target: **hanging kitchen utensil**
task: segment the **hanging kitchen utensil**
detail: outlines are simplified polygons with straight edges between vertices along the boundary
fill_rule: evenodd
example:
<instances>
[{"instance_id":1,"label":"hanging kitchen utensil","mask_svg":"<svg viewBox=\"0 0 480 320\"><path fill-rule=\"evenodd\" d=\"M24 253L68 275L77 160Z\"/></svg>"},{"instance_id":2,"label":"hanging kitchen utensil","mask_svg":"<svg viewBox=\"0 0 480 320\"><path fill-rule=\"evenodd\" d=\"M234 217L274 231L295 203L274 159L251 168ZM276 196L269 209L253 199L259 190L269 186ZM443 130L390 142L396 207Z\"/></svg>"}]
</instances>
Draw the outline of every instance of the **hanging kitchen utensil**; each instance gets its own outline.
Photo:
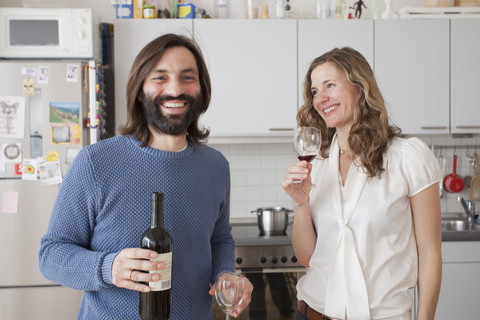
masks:
<instances>
[{"instance_id":1,"label":"hanging kitchen utensil","mask_svg":"<svg viewBox=\"0 0 480 320\"><path fill-rule=\"evenodd\" d=\"M472 176L469 172L463 179L466 188L470 189L471 187ZM467 163L472 165L473 167L474 157L474 156L468 153L469 148L467 147L466 155L466 159Z\"/></svg>"},{"instance_id":2,"label":"hanging kitchen utensil","mask_svg":"<svg viewBox=\"0 0 480 320\"><path fill-rule=\"evenodd\" d=\"M439 164L441 171L441 177L443 177L445 172L445 169L446 159L443 155L442 153L442 149L441 148L440 154L437 158L437 160L439 163ZM443 196L443 183L439 183L439 197L442 198Z\"/></svg>"},{"instance_id":3,"label":"hanging kitchen utensil","mask_svg":"<svg viewBox=\"0 0 480 320\"><path fill-rule=\"evenodd\" d=\"M446 176L444 180L444 187L446 191L452 193L456 193L460 192L464 189L465 185L463 179L462 181L461 177L456 174L457 157L458 156L454 155L453 160L453 173Z\"/></svg>"},{"instance_id":4,"label":"hanging kitchen utensil","mask_svg":"<svg viewBox=\"0 0 480 320\"><path fill-rule=\"evenodd\" d=\"M472 200L476 201L480 200L480 165L479 165L477 153L474 153L474 173L471 184L469 201L470 200Z\"/></svg>"}]
</instances>

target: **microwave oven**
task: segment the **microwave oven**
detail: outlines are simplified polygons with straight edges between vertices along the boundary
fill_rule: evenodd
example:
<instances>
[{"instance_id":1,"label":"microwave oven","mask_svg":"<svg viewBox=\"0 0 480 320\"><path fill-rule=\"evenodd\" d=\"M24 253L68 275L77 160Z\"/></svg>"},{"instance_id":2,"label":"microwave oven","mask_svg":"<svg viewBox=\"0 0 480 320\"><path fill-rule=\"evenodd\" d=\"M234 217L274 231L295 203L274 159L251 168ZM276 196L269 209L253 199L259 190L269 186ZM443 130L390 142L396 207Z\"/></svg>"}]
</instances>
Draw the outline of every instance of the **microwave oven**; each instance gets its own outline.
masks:
<instances>
[{"instance_id":1,"label":"microwave oven","mask_svg":"<svg viewBox=\"0 0 480 320\"><path fill-rule=\"evenodd\" d=\"M101 53L101 41L100 20L92 14L92 10L87 8L0 8L0 58L13 59L94 59L100 61Z\"/></svg>"}]
</instances>

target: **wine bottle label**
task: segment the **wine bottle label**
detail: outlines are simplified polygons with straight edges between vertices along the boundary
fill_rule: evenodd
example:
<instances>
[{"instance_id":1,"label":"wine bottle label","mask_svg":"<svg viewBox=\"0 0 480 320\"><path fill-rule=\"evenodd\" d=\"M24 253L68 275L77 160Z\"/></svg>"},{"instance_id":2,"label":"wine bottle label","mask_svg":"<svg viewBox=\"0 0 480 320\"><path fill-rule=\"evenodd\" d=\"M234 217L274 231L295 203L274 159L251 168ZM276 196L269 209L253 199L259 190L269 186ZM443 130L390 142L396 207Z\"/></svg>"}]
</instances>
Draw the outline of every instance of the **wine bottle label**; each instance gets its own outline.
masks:
<instances>
[{"instance_id":1,"label":"wine bottle label","mask_svg":"<svg viewBox=\"0 0 480 320\"><path fill-rule=\"evenodd\" d=\"M171 280L172 258L172 252L163 254L159 254L156 259L152 259L149 261L158 261L164 263L164 268L161 270L150 271L150 273L156 273L160 275L160 280L156 282L148 282L152 292L153 291L160 291L167 290L171 288Z\"/></svg>"}]
</instances>

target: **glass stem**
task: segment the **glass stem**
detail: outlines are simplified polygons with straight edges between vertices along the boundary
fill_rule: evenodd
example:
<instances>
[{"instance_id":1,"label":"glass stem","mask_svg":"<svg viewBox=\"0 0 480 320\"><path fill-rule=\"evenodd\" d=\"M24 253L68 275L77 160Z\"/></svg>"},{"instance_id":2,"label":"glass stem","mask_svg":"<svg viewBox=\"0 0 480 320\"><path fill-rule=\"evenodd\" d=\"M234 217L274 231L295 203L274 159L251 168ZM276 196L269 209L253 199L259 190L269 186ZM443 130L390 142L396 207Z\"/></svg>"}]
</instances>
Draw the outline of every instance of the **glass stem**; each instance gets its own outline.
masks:
<instances>
[{"instance_id":1,"label":"glass stem","mask_svg":"<svg viewBox=\"0 0 480 320\"><path fill-rule=\"evenodd\" d=\"M231 318L230 319L230 314L226 314L226 320L230 320Z\"/></svg>"}]
</instances>

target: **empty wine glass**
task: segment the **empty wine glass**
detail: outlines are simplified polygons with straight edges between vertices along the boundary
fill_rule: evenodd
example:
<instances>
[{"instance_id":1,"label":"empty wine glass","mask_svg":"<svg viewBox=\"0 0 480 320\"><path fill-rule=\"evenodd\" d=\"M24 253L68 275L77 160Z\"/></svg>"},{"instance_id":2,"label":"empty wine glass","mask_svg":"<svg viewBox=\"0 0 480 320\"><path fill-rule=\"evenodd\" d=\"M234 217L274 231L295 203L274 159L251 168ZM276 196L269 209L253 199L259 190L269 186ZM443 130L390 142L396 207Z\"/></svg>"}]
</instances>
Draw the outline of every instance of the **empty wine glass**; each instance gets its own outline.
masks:
<instances>
[{"instance_id":1,"label":"empty wine glass","mask_svg":"<svg viewBox=\"0 0 480 320\"><path fill-rule=\"evenodd\" d=\"M304 160L310 163L318 155L321 145L321 131L314 127L300 127L295 130L294 145L294 150L297 157L300 161ZM303 184L302 187L305 186L309 188L315 188L315 185L305 180L296 180L291 182L294 184Z\"/></svg>"},{"instance_id":2,"label":"empty wine glass","mask_svg":"<svg viewBox=\"0 0 480 320\"><path fill-rule=\"evenodd\" d=\"M226 313L226 320L230 320L230 314L236 310L243 300L243 294L245 287L245 277L240 274L229 272L221 273L217 276L215 286L215 294L216 300L221 309Z\"/></svg>"}]
</instances>

